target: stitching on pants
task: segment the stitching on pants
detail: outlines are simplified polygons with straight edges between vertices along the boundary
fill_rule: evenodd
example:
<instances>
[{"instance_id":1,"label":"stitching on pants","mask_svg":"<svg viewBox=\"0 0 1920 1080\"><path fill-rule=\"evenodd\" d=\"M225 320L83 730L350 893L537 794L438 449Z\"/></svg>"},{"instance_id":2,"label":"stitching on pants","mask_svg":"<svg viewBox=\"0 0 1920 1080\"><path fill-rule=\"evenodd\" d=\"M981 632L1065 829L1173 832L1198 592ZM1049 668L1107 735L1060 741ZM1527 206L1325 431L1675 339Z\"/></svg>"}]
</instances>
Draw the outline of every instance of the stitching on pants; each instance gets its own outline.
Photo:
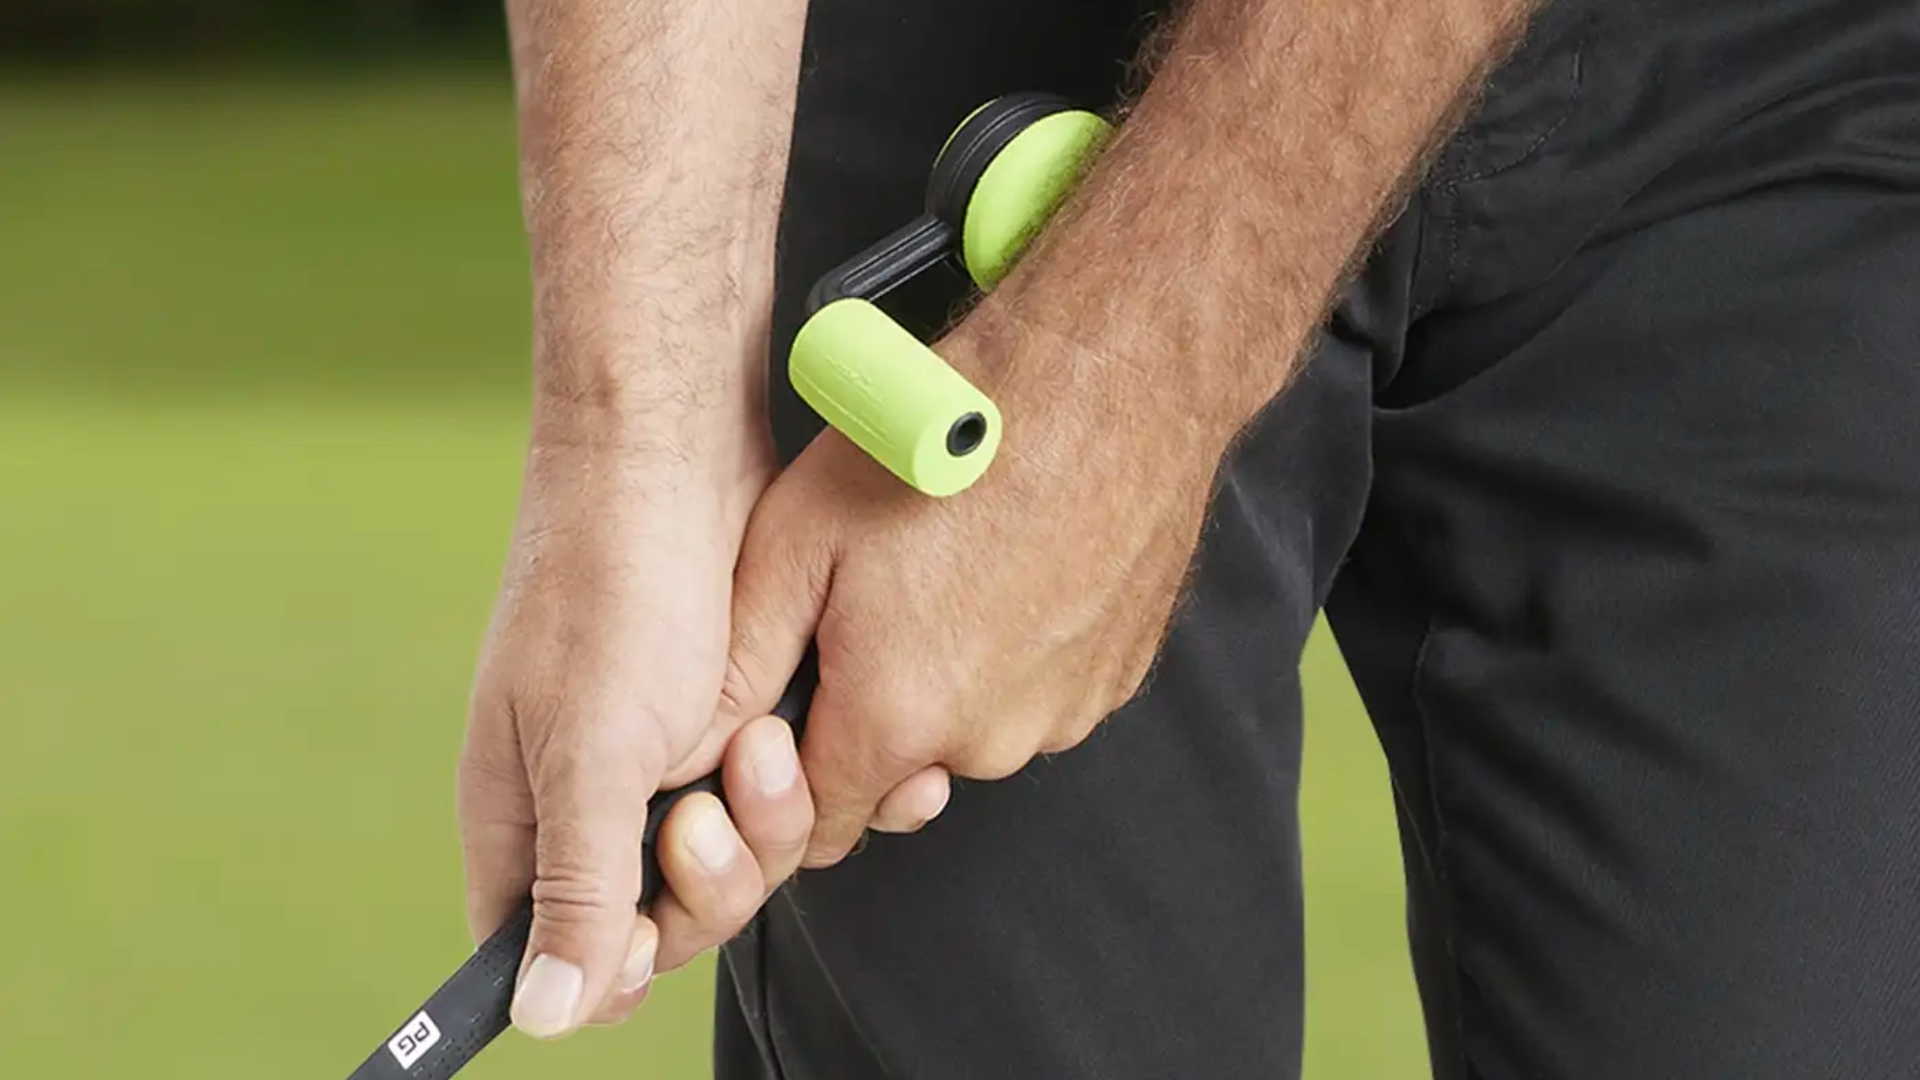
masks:
<instances>
[{"instance_id":1,"label":"stitching on pants","mask_svg":"<svg viewBox=\"0 0 1920 1080\"><path fill-rule=\"evenodd\" d=\"M1462 968L1456 948L1459 906L1447 862L1449 842L1446 817L1441 804L1434 749L1434 725L1422 694L1429 651L1436 625L1436 606L1429 601L1427 620L1416 655L1409 690L1409 696L1422 729L1423 762L1427 778L1429 811L1433 816L1435 840L1432 858L1436 890L1445 907L1442 922L1450 982L1451 1016L1454 1040L1463 1073L1472 1076L1475 1072L1467 1046L1463 1000Z\"/></svg>"},{"instance_id":2,"label":"stitching on pants","mask_svg":"<svg viewBox=\"0 0 1920 1080\"><path fill-rule=\"evenodd\" d=\"M774 1016L771 1004L773 995L770 967L768 936L760 922L767 916L760 914L751 925L755 929L753 946L757 954L758 966L757 978L766 1033L768 1063L771 1069L773 1080L788 1080L788 1075L779 1046L779 1037L776 1031L777 1022Z\"/></svg>"},{"instance_id":3,"label":"stitching on pants","mask_svg":"<svg viewBox=\"0 0 1920 1080\"><path fill-rule=\"evenodd\" d=\"M874 1066L877 1076L891 1080L897 1074L884 1058L880 1047L857 1021L837 983L829 976L825 981L833 999ZM779 1049L782 1038L780 1030L783 1026L775 1014L772 1004L771 964L763 963L763 982L768 991L767 1015L769 1043L773 1050L773 1064L778 1074L775 1080L790 1080L791 1074ZM827 968L804 927L806 916L795 893L793 882L789 881L781 890L796 923L800 925L799 938L817 966L824 972ZM763 961L770 960L771 945L768 941L763 947Z\"/></svg>"},{"instance_id":4,"label":"stitching on pants","mask_svg":"<svg viewBox=\"0 0 1920 1080\"><path fill-rule=\"evenodd\" d=\"M1582 16L1579 32L1573 46L1571 59L1573 67L1567 99L1558 116L1548 128L1509 161L1488 166L1479 171L1451 178L1449 183L1454 187L1491 178L1524 164L1538 154L1554 136L1560 132L1571 119L1581 101L1586 87L1587 59L1593 37L1595 18L1591 11Z\"/></svg>"},{"instance_id":5,"label":"stitching on pants","mask_svg":"<svg viewBox=\"0 0 1920 1080\"><path fill-rule=\"evenodd\" d=\"M1432 856L1435 895L1443 907L1440 920L1449 978L1450 1012L1457 1058L1463 1077L1480 1077L1468 1045L1465 1003L1466 970L1455 945L1462 929L1461 906L1448 865L1449 835L1441 792L1441 773L1436 763L1437 729L1424 694L1431 648L1439 622L1439 605L1423 575L1420 589L1427 614L1409 680L1408 696L1421 727L1422 762L1427 779L1429 811L1433 816L1435 841ZM1411 563L1418 565L1419 544L1412 528L1405 524L1398 531Z\"/></svg>"},{"instance_id":6,"label":"stitching on pants","mask_svg":"<svg viewBox=\"0 0 1920 1080\"><path fill-rule=\"evenodd\" d=\"M1435 185L1438 194L1444 198L1446 230L1446 271L1438 293L1422 305L1416 315L1424 315L1440 304L1443 298L1452 295L1463 269L1462 251L1461 189L1467 185L1490 180L1520 167L1533 160L1570 121L1582 100L1587 85L1588 59L1595 32L1596 16L1589 10L1582 17L1572 51L1572 71L1566 100L1554 121L1538 136L1509 160L1486 166L1474 172L1463 172L1446 176ZM1459 167L1464 170L1468 156L1464 145L1459 155Z\"/></svg>"}]
</instances>

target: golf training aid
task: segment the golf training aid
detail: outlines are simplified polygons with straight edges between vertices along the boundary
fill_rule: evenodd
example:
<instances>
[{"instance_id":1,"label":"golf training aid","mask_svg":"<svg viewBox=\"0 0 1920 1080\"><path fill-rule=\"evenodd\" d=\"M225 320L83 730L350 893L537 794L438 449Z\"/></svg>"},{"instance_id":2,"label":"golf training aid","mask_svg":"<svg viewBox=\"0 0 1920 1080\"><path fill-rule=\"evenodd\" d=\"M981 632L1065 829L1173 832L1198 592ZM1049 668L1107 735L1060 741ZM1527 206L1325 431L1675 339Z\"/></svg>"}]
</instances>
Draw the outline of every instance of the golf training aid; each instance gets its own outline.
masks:
<instances>
[{"instance_id":1,"label":"golf training aid","mask_svg":"<svg viewBox=\"0 0 1920 1080\"><path fill-rule=\"evenodd\" d=\"M826 275L808 296L807 317L793 344L788 373L796 390L823 418L908 484L928 495L945 496L964 490L984 473L1000 443L1001 416L991 400L877 307L872 301L943 260L955 257L981 290L995 287L1077 178L1084 159L1108 133L1105 121L1056 97L1021 93L993 101L965 119L935 160L924 215ZM532 926L531 901L517 910L444 984L369 1056L347 1080L448 1080L510 1024L509 1010ZM718 774L651 799L642 840L643 910L663 886L655 845L659 826L678 801L699 790L724 798ZM804 720L818 676L811 651L774 711L799 729Z\"/></svg>"},{"instance_id":2,"label":"golf training aid","mask_svg":"<svg viewBox=\"0 0 1920 1080\"><path fill-rule=\"evenodd\" d=\"M994 100L966 119L940 152L933 169L923 215L826 275L808 295L807 319L793 341L788 376L799 395L830 424L900 478L925 494L944 497L966 489L986 471L1001 441L1001 416L993 402L926 346L889 318L872 301L943 260L956 257L981 290L994 289L1076 180L1084 161L1109 130L1101 118L1050 95L1018 94Z\"/></svg>"}]
</instances>

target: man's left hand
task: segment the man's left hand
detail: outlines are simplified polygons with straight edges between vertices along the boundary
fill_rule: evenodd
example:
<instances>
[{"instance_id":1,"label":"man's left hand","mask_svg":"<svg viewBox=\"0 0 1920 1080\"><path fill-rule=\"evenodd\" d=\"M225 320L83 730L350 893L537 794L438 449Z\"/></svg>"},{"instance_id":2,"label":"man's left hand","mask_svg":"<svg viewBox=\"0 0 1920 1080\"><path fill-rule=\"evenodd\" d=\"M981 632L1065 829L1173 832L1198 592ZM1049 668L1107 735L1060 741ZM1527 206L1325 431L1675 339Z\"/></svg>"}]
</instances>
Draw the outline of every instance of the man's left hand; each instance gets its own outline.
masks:
<instances>
[{"instance_id":1,"label":"man's left hand","mask_svg":"<svg viewBox=\"0 0 1920 1080\"><path fill-rule=\"evenodd\" d=\"M826 432L774 483L754 511L736 574L732 642L720 720L678 774L692 777L718 757L733 729L770 711L812 640L818 643L821 673L800 755L818 812L804 865L830 866L851 852L867 828L910 832L943 810L951 775L990 780L1014 774L1038 754L1070 749L1137 692L1150 670L1182 586L1229 433L1205 431L1137 371L1122 370L1061 340L1023 331L984 334L975 316L939 344L939 353L993 392L1009 419L999 459L974 487L951 499L933 500L909 489L835 431Z\"/></svg>"}]
</instances>

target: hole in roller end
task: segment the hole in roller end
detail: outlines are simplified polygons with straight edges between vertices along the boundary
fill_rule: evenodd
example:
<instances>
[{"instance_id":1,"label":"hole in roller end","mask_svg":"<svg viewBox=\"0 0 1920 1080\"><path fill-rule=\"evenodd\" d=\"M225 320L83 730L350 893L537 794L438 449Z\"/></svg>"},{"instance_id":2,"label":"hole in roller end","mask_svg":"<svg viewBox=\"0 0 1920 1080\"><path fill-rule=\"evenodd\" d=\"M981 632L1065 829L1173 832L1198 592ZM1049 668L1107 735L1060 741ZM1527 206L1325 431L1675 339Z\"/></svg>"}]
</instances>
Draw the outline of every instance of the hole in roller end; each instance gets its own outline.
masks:
<instances>
[{"instance_id":1,"label":"hole in roller end","mask_svg":"<svg viewBox=\"0 0 1920 1080\"><path fill-rule=\"evenodd\" d=\"M987 422L985 417L977 412L971 412L957 419L950 428L946 438L946 447L950 455L957 458L966 456L977 450L985 441L987 433Z\"/></svg>"}]
</instances>

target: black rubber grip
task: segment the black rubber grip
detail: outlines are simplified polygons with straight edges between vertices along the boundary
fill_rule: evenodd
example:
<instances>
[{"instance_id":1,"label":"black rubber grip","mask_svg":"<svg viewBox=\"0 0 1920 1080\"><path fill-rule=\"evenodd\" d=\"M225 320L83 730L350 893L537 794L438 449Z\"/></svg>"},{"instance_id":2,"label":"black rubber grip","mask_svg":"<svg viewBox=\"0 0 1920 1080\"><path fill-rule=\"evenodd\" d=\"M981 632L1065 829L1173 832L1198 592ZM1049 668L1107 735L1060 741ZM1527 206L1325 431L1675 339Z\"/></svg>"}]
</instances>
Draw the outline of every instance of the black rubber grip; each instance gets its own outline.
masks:
<instances>
[{"instance_id":1,"label":"black rubber grip","mask_svg":"<svg viewBox=\"0 0 1920 1080\"><path fill-rule=\"evenodd\" d=\"M447 1080L488 1046L509 1024L509 1008L531 928L531 903L522 906L397 1030L352 1074L348 1080Z\"/></svg>"},{"instance_id":2,"label":"black rubber grip","mask_svg":"<svg viewBox=\"0 0 1920 1080\"><path fill-rule=\"evenodd\" d=\"M519 968L526 951L532 924L531 901L517 909L432 996L349 1076L350 1080L449 1080L510 1025L510 1009ZM695 791L708 791L725 800L718 773L678 789L657 793L650 801L643 839L643 889L639 907L647 908L663 885L656 852L658 826L677 802ZM774 711L793 725L798 739L817 681L817 667L811 650Z\"/></svg>"}]
</instances>

